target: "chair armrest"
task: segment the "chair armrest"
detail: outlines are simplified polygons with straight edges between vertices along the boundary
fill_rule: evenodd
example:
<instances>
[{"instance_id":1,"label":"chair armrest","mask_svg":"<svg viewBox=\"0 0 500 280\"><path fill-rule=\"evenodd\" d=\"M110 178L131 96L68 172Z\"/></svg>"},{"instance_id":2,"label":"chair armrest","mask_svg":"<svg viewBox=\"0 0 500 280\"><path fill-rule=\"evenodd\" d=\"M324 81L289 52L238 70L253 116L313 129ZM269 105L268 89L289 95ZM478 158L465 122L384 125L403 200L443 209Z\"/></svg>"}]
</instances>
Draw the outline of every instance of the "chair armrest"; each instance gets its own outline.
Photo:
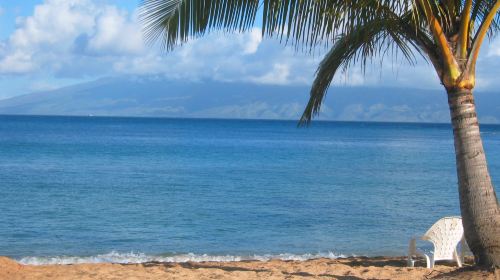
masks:
<instances>
[{"instance_id":1,"label":"chair armrest","mask_svg":"<svg viewBox=\"0 0 500 280\"><path fill-rule=\"evenodd\" d=\"M433 256L430 256L423 252L417 249L416 244L417 238L422 240L422 237L412 237L409 242L408 254L407 265L410 267L414 267L415 261L412 256L416 256L420 255L426 259L427 268L431 268L433 265Z\"/></svg>"}]
</instances>

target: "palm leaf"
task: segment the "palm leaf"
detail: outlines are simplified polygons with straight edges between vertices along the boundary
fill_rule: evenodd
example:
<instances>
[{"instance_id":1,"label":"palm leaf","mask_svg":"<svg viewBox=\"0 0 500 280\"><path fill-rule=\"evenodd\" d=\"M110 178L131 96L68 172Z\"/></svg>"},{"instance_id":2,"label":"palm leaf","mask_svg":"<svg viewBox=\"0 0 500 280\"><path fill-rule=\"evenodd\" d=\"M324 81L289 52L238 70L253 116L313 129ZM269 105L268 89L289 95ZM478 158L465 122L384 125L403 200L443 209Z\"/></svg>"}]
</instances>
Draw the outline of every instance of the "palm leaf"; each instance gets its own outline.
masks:
<instances>
[{"instance_id":1,"label":"palm leaf","mask_svg":"<svg viewBox=\"0 0 500 280\"><path fill-rule=\"evenodd\" d=\"M277 37L304 46L309 49L321 42L331 43L338 34L347 33L357 26L364 24L380 17L387 9L403 13L412 9L414 1L370 0L349 1L341 0L297 0L293 1L273 0L143 0L139 16L144 28L145 38L150 43L155 42L158 37L162 39L162 46L169 50L177 44L185 42L190 37L196 37L202 35L208 30L245 31L254 25L259 12L262 16L262 33L270 37Z\"/></svg>"},{"instance_id":2,"label":"palm leaf","mask_svg":"<svg viewBox=\"0 0 500 280\"><path fill-rule=\"evenodd\" d=\"M185 42L190 37L196 37L202 35L209 29L222 29L244 31L251 27L255 20L259 2L258 0L214 0L210 1L196 0L144 0L139 13L140 20L143 24L146 41L152 44L157 38L162 38L161 45L168 50L172 49L177 43Z\"/></svg>"},{"instance_id":3,"label":"palm leaf","mask_svg":"<svg viewBox=\"0 0 500 280\"><path fill-rule=\"evenodd\" d=\"M383 20L379 19L358 27L348 34L345 34L339 37L334 45L321 62L316 72L316 76L311 88L309 101L300 120L299 125L305 125L309 124L312 118L320 113L321 106L333 79L339 70L343 71L354 64L360 63L364 71L368 60L378 56L383 56L390 50L392 50L391 54L395 54L396 49L401 52L406 60L411 64L415 62L415 52L419 54L425 59L427 52L423 52L427 47L422 45L418 36L428 36L417 31L408 23L412 15L407 13L403 20L400 19L393 14L388 14Z\"/></svg>"}]
</instances>

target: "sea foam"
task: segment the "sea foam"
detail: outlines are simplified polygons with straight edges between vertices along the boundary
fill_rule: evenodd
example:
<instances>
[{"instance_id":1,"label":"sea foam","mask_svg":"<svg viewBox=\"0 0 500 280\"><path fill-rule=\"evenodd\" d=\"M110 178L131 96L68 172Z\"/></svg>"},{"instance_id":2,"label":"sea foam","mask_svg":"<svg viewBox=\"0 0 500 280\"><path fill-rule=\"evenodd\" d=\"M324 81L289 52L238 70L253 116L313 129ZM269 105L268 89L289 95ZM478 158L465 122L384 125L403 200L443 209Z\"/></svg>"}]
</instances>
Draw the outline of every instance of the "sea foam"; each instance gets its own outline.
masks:
<instances>
[{"instance_id":1,"label":"sea foam","mask_svg":"<svg viewBox=\"0 0 500 280\"><path fill-rule=\"evenodd\" d=\"M218 255L196 254L191 253L167 256L155 255L149 255L142 253L121 253L113 251L109 253L92 256L61 256L41 257L37 256L25 257L18 259L21 264L34 265L72 264L93 263L118 263L122 264L156 262L204 262L208 261L217 262L230 262L251 260L266 261L273 259L286 260L294 260L301 261L319 258L328 258L333 259L346 257L345 255L333 253L333 252L309 254L290 254L286 253L280 254L272 254L244 256L226 255Z\"/></svg>"}]
</instances>

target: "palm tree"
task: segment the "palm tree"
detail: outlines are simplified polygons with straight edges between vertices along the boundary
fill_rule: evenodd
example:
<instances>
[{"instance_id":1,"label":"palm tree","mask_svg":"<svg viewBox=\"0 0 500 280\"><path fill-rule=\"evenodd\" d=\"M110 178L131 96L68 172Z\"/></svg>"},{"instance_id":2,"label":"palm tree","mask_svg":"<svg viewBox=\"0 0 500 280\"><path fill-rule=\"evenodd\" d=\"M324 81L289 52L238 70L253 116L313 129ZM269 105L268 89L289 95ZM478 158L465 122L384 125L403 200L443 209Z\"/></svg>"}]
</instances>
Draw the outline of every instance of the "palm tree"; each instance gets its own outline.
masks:
<instances>
[{"instance_id":1,"label":"palm tree","mask_svg":"<svg viewBox=\"0 0 500 280\"><path fill-rule=\"evenodd\" d=\"M140 15L147 41L154 43L160 40L162 46L168 50L194 37L201 36L211 30L235 31L242 32L252 27L260 13L262 18L262 32L264 36L279 38L283 43L290 43L301 49L310 51L320 45L331 48L319 65L310 93L310 99L301 118L301 124L308 124L313 116L317 115L335 74L355 64L365 67L368 60L389 55L416 63L418 57L423 56L433 66L447 94L454 136L460 203L466 239L478 265L500 266L500 212L497 198L490 177L480 134L473 93L476 65L481 46L485 39L500 30L500 17L497 13L500 7L500 0L293 0L143 0Z\"/></svg>"}]
</instances>

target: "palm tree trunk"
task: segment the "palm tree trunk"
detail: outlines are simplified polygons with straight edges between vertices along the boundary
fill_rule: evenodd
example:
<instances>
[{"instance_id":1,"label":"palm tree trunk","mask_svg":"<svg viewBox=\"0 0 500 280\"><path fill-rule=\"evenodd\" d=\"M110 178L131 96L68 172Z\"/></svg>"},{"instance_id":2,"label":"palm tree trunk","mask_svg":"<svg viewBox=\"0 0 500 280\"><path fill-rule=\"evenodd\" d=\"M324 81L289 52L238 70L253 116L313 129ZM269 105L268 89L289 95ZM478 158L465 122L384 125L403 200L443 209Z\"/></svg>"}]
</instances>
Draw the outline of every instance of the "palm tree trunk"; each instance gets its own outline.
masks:
<instances>
[{"instance_id":1,"label":"palm tree trunk","mask_svg":"<svg viewBox=\"0 0 500 280\"><path fill-rule=\"evenodd\" d=\"M465 236L468 244L475 257L476 264L483 266L500 266L500 213L498 201L489 173L479 129L479 125L476 112L472 90L466 89L450 89L448 93L448 99L454 135L457 172L459 187L459 197Z\"/></svg>"}]
</instances>

